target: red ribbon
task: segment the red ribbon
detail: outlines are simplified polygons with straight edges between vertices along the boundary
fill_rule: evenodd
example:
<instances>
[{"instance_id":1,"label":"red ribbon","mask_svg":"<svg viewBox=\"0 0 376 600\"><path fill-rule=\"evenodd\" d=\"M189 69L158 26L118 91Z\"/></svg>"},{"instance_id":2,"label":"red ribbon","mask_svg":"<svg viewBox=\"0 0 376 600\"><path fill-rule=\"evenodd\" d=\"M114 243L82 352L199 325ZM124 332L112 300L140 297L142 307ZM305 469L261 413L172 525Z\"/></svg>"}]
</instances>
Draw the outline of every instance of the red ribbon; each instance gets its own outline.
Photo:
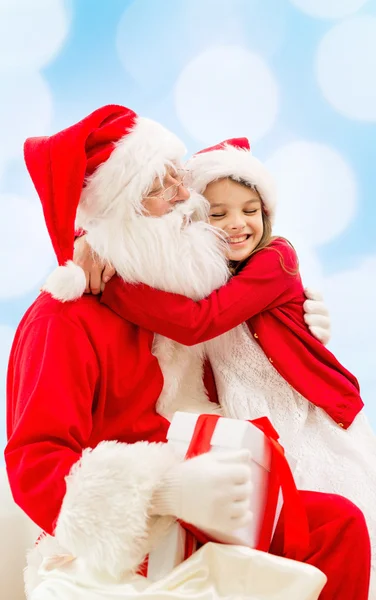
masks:
<instances>
[{"instance_id":1,"label":"red ribbon","mask_svg":"<svg viewBox=\"0 0 376 600\"><path fill-rule=\"evenodd\" d=\"M309 546L309 530L307 517L303 503L295 484L293 476L282 447L278 442L279 437L268 418L264 417L249 422L262 431L269 441L271 450L271 458L270 477L263 521L261 528L257 549L265 551L269 550L272 537L275 514L280 489L281 489L284 503L283 507L284 513L284 554L298 560L299 555L307 551ZM195 428L185 458L189 459L210 451L212 438L219 416L215 415L200 415L197 420ZM183 527L189 532L202 544L212 541L207 535L190 524L182 523Z\"/></svg>"},{"instance_id":2,"label":"red ribbon","mask_svg":"<svg viewBox=\"0 0 376 600\"><path fill-rule=\"evenodd\" d=\"M147 555L144 560L138 568L137 573L137 574L147 578L148 575L148 555Z\"/></svg>"}]
</instances>

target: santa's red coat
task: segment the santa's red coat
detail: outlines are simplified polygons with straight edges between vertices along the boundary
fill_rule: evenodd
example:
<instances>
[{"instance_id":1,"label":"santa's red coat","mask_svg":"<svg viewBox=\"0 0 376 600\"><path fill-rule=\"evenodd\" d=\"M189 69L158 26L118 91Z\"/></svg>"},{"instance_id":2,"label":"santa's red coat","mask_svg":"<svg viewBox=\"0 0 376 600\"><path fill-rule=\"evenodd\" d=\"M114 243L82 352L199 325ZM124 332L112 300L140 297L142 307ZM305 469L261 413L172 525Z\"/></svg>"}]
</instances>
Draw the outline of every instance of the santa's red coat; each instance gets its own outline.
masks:
<instances>
[{"instance_id":1,"label":"santa's red coat","mask_svg":"<svg viewBox=\"0 0 376 600\"><path fill-rule=\"evenodd\" d=\"M99 552L93 563L99 562L107 549L102 539L107 539L113 558L117 542L120 556L131 552L131 562L126 557L119 562L130 569L138 565L146 552L147 508L152 491L172 461L166 444L147 443L165 441L168 422L156 413L155 406L163 385L163 377L157 360L151 353L153 334L122 319L93 296L85 296L75 302L62 303L43 292L27 312L18 328L11 353L7 386L8 396L8 444L5 451L6 466L15 501L44 531L53 533L55 526L71 551L77 548L79 533L71 530L78 523L91 553ZM65 483L65 479L79 460L81 467ZM136 538L141 540L141 547L137 548ZM92 451L82 451L86 448L96 448ZM110 440L127 443L116 444Z\"/></svg>"}]
</instances>

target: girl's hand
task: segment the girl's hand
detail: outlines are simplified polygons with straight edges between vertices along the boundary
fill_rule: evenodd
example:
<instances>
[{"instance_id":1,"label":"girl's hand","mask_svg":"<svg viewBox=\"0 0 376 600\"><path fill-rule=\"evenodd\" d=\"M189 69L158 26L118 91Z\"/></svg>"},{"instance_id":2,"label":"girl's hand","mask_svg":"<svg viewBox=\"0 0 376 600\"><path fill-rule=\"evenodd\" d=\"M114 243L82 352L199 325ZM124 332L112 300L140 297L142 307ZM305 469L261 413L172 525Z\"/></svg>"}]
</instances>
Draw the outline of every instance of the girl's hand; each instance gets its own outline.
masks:
<instances>
[{"instance_id":1,"label":"girl's hand","mask_svg":"<svg viewBox=\"0 0 376 600\"><path fill-rule=\"evenodd\" d=\"M314 337L315 337L326 346L331 338L331 323L328 309L327 308L320 293L309 288L305 288L304 292L307 298L303 306L305 312L304 319Z\"/></svg>"},{"instance_id":2,"label":"girl's hand","mask_svg":"<svg viewBox=\"0 0 376 600\"><path fill-rule=\"evenodd\" d=\"M79 266L84 270L86 279L86 286L85 293L97 295L102 292L107 282L112 278L115 273L115 270L110 263L104 263L91 248L86 241L86 236L84 235L76 239L74 247L74 253L73 260L75 264Z\"/></svg>"}]
</instances>

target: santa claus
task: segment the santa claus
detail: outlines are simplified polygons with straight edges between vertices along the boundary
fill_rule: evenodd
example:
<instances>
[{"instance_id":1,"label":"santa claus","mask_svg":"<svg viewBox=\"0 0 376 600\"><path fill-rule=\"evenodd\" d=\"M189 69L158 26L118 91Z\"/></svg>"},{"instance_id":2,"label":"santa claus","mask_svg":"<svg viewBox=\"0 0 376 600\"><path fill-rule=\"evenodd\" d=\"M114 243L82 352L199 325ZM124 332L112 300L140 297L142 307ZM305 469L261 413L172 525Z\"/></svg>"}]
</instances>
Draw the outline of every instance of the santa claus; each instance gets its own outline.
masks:
<instances>
[{"instance_id":1,"label":"santa claus","mask_svg":"<svg viewBox=\"0 0 376 600\"><path fill-rule=\"evenodd\" d=\"M83 270L72 262L75 226L86 230L89 245L103 261L109 261L126 282L141 282L164 290L179 292L198 299L224 284L229 274L219 234L204 221L205 207L200 197L190 196L179 170L185 147L170 131L122 106L106 106L96 111L81 122L49 138L33 138L25 143L25 161L43 205L46 222L60 266L50 277L41 294L25 314L16 333L10 359L8 382L8 443L5 454L9 479L15 501L45 533L30 557L26 590L32 600L55 598L90 598L129 597L145 592L145 578L134 573L176 517L206 530L214 525L225 533L245 525L252 517L247 500L253 486L246 452L232 452L224 456L209 454L181 463L165 442L170 417L176 409L202 412L221 410L209 400L203 381L203 358L200 348L188 349L168 341L119 317L95 296L82 296L87 285ZM346 499L321 494L303 495L311 530L311 547L303 560L328 574L330 595L323 591L321 598L366 599L369 575L369 539L362 513ZM239 577L250 571L252 557L235 548L230 559L236 561ZM275 554L283 553L282 516L273 541ZM351 570L342 571L342 560L356 543L357 551ZM252 592L249 577L244 577L243 597ZM343 533L339 547L336 542L338 527ZM215 597L222 598L219 585ZM265 562L276 558L264 555Z\"/></svg>"}]
</instances>

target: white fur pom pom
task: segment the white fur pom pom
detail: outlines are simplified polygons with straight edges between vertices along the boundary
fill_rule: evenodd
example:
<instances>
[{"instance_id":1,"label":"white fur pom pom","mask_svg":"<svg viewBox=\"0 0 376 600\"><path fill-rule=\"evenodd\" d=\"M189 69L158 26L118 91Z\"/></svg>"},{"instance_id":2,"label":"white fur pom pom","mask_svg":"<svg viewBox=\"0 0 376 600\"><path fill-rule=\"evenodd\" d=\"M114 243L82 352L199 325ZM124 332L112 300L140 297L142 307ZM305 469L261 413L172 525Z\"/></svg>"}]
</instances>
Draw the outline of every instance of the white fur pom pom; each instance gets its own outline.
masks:
<instances>
[{"instance_id":1,"label":"white fur pom pom","mask_svg":"<svg viewBox=\"0 0 376 600\"><path fill-rule=\"evenodd\" d=\"M52 297L62 302L73 301L79 298L84 294L86 287L86 281L85 274L82 268L78 266L72 261L67 261L66 265L57 267L51 274L42 288L42 291L46 291L52 295Z\"/></svg>"}]
</instances>

